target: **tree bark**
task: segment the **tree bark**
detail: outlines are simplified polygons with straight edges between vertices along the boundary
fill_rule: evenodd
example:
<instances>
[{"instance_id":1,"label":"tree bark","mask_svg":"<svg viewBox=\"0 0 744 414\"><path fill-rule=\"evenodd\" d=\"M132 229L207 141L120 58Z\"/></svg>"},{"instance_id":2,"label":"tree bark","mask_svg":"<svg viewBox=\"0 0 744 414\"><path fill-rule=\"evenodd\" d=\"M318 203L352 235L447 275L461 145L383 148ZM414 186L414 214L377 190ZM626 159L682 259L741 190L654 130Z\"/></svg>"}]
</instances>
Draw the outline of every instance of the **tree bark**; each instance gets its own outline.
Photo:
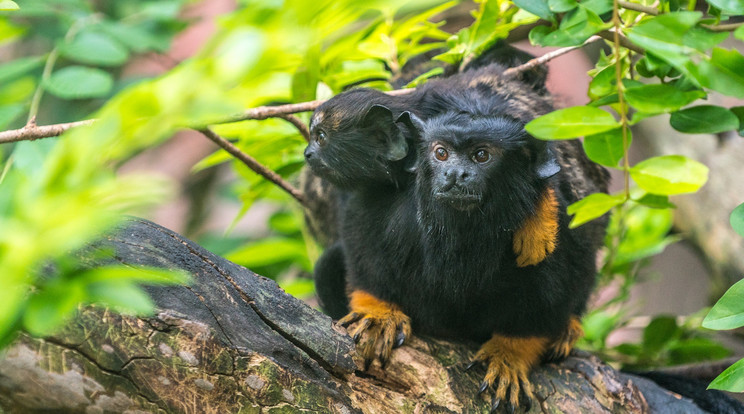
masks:
<instances>
[{"instance_id":1,"label":"tree bark","mask_svg":"<svg viewBox=\"0 0 744 414\"><path fill-rule=\"evenodd\" d=\"M359 371L352 339L328 317L285 293L272 281L214 255L173 232L143 220L133 219L115 234L92 247L90 257L99 249L115 249L117 261L130 265L150 265L188 270L194 277L193 285L149 288L158 308L155 316L144 318L119 315L93 305L81 309L78 316L55 336L43 340L22 335L0 356L0 413L55 412L116 413L163 412L204 413L277 413L291 412L370 413L411 413L488 412L488 403L475 395L483 373L465 369L478 344L451 343L429 338L417 338L395 351L389 367L384 371L374 364L369 372ZM677 398L648 381L621 374L587 353L576 352L561 364L547 364L535 370L530 377L535 386L537 399L530 412L642 413L670 409L674 412L701 412L687 400ZM103 264L90 260L91 267Z\"/></svg>"}]
</instances>

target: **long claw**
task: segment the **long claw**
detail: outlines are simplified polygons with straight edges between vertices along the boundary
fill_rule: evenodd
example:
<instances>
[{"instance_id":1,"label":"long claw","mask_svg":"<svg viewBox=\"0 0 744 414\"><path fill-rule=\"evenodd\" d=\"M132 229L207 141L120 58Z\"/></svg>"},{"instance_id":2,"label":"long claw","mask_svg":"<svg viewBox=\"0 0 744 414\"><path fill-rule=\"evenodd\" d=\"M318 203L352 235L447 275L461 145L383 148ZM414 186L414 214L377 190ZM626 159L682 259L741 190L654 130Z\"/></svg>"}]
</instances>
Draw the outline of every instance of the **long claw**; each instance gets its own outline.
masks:
<instances>
[{"instance_id":1,"label":"long claw","mask_svg":"<svg viewBox=\"0 0 744 414\"><path fill-rule=\"evenodd\" d=\"M468 371L481 362L479 361L475 360L477 361L473 361L468 364L465 369Z\"/></svg>"},{"instance_id":2,"label":"long claw","mask_svg":"<svg viewBox=\"0 0 744 414\"><path fill-rule=\"evenodd\" d=\"M489 385L488 382L484 381L483 381L480 386L478 392L479 395L483 393L487 389Z\"/></svg>"},{"instance_id":3,"label":"long claw","mask_svg":"<svg viewBox=\"0 0 744 414\"><path fill-rule=\"evenodd\" d=\"M525 413L530 411L532 407L532 400L531 398L526 391L526 387L523 381L521 379L519 382L520 389L519 398L523 405Z\"/></svg>"},{"instance_id":4,"label":"long claw","mask_svg":"<svg viewBox=\"0 0 744 414\"><path fill-rule=\"evenodd\" d=\"M396 339L394 343L393 348L397 348L401 346L402 346L406 339L406 333L401 330L396 334Z\"/></svg>"},{"instance_id":5,"label":"long claw","mask_svg":"<svg viewBox=\"0 0 744 414\"><path fill-rule=\"evenodd\" d=\"M516 406L509 402L508 402L506 407L509 414L514 414L516 410Z\"/></svg>"},{"instance_id":6,"label":"long claw","mask_svg":"<svg viewBox=\"0 0 744 414\"><path fill-rule=\"evenodd\" d=\"M491 413L495 412L498 408L501 402L501 399L498 398L497 399L495 395L492 398L490 411Z\"/></svg>"},{"instance_id":7,"label":"long claw","mask_svg":"<svg viewBox=\"0 0 744 414\"><path fill-rule=\"evenodd\" d=\"M339 324L344 327L346 327L362 318L362 314L355 312L351 312L339 320Z\"/></svg>"}]
</instances>

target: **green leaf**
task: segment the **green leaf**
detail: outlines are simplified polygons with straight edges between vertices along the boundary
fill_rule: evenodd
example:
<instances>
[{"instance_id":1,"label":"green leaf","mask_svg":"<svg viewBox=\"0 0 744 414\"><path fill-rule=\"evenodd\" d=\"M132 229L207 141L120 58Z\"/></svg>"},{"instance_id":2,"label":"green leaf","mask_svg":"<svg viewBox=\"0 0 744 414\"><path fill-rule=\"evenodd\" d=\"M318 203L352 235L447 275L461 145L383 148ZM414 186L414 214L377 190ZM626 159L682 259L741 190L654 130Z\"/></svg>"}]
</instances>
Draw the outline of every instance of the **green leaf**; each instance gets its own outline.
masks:
<instances>
[{"instance_id":1,"label":"green leaf","mask_svg":"<svg viewBox=\"0 0 744 414\"><path fill-rule=\"evenodd\" d=\"M620 126L611 114L601 109L589 106L577 106L552 112L537 118L526 125L525 129L536 138L549 140L564 139L570 139L582 136L596 134L616 128Z\"/></svg>"},{"instance_id":2,"label":"green leaf","mask_svg":"<svg viewBox=\"0 0 744 414\"><path fill-rule=\"evenodd\" d=\"M109 281L123 281L135 283L163 285L188 283L192 280L189 274L180 270L173 270L151 267L136 267L110 266L96 268L85 272L78 276L78 279L86 283L95 283Z\"/></svg>"},{"instance_id":3,"label":"green leaf","mask_svg":"<svg viewBox=\"0 0 744 414\"><path fill-rule=\"evenodd\" d=\"M585 151L588 157L593 161L605 166L613 168L617 168L619 161L624 157L622 128L618 128L596 134L589 135L584 138L583 145ZM631 131L627 130L627 145L629 146L632 141Z\"/></svg>"},{"instance_id":4,"label":"green leaf","mask_svg":"<svg viewBox=\"0 0 744 414\"><path fill-rule=\"evenodd\" d=\"M593 99L595 99L609 95L617 92L616 71L616 65L610 65L597 73L592 79L589 85L588 96Z\"/></svg>"},{"instance_id":5,"label":"green leaf","mask_svg":"<svg viewBox=\"0 0 744 414\"><path fill-rule=\"evenodd\" d=\"M652 194L671 195L694 192L704 185L708 177L708 169L705 165L686 157L678 155L669 155L651 158L638 163L630 169L630 174L633 180L644 190Z\"/></svg>"},{"instance_id":6,"label":"green leaf","mask_svg":"<svg viewBox=\"0 0 744 414\"><path fill-rule=\"evenodd\" d=\"M44 85L47 90L54 95L63 99L74 99L97 98L107 96L113 87L113 77L108 73L99 69L77 66L69 66L54 72Z\"/></svg>"},{"instance_id":7,"label":"green leaf","mask_svg":"<svg viewBox=\"0 0 744 414\"><path fill-rule=\"evenodd\" d=\"M715 389L734 392L744 392L744 359L741 359L728 368L716 378L711 383L708 387L708 389Z\"/></svg>"},{"instance_id":8,"label":"green leaf","mask_svg":"<svg viewBox=\"0 0 744 414\"><path fill-rule=\"evenodd\" d=\"M710 60L704 59L697 64L688 68L690 72L700 84L728 96L733 96L739 98L744 98L744 74L741 68L744 67L744 57L737 50L728 50L720 48L714 48Z\"/></svg>"},{"instance_id":9,"label":"green leaf","mask_svg":"<svg viewBox=\"0 0 744 414\"><path fill-rule=\"evenodd\" d=\"M406 88L414 88L426 82L429 78L441 75L445 72L443 67L436 67L418 76L406 85Z\"/></svg>"},{"instance_id":10,"label":"green leaf","mask_svg":"<svg viewBox=\"0 0 744 414\"><path fill-rule=\"evenodd\" d=\"M664 196L655 194L650 194L646 193L640 199L633 199L638 203L644 206L656 209L671 209L676 208L676 205L670 202L668 196Z\"/></svg>"},{"instance_id":11,"label":"green leaf","mask_svg":"<svg viewBox=\"0 0 744 414\"><path fill-rule=\"evenodd\" d=\"M680 332L679 328L674 317L666 316L661 316L653 319L646 327L643 332L643 336L642 345L645 351L654 354L662 350L666 344L677 337Z\"/></svg>"},{"instance_id":12,"label":"green leaf","mask_svg":"<svg viewBox=\"0 0 744 414\"><path fill-rule=\"evenodd\" d=\"M734 31L734 37L738 39L744 41L744 25L742 26L741 26Z\"/></svg>"},{"instance_id":13,"label":"green leaf","mask_svg":"<svg viewBox=\"0 0 744 414\"><path fill-rule=\"evenodd\" d=\"M689 108L672 113L670 120L670 124L675 130L686 133L707 133L712 134L739 129L739 120L734 113L725 108L711 105L702 105Z\"/></svg>"},{"instance_id":14,"label":"green leaf","mask_svg":"<svg viewBox=\"0 0 744 414\"><path fill-rule=\"evenodd\" d=\"M546 20L553 21L555 20L554 14L551 11L547 2L543 0L514 0L513 3L520 8L525 10Z\"/></svg>"},{"instance_id":15,"label":"green leaf","mask_svg":"<svg viewBox=\"0 0 744 414\"><path fill-rule=\"evenodd\" d=\"M578 5L577 0L548 0L549 10L555 13L563 13L575 9Z\"/></svg>"},{"instance_id":16,"label":"green leaf","mask_svg":"<svg viewBox=\"0 0 744 414\"><path fill-rule=\"evenodd\" d=\"M561 21L558 30L553 30L546 26L537 26L529 34L530 41L534 44L542 46L573 46L581 44L592 35L600 31L608 26L593 12L583 7L578 7L567 13Z\"/></svg>"},{"instance_id":17,"label":"green leaf","mask_svg":"<svg viewBox=\"0 0 744 414\"><path fill-rule=\"evenodd\" d=\"M678 68L683 67L689 62L691 53L695 52L695 49L684 44L683 37L702 17L702 13L684 11L663 14L643 21L627 31L629 39L635 44L645 49L649 53L664 60Z\"/></svg>"},{"instance_id":18,"label":"green leaf","mask_svg":"<svg viewBox=\"0 0 744 414\"><path fill-rule=\"evenodd\" d=\"M37 68L42 66L44 62L44 58L39 56L32 57L18 58L6 64L0 65L0 86L19 77Z\"/></svg>"},{"instance_id":19,"label":"green leaf","mask_svg":"<svg viewBox=\"0 0 744 414\"><path fill-rule=\"evenodd\" d=\"M673 212L667 209L659 209L631 204L631 207L626 209L623 218L624 235L617 248L616 258L613 262L614 268L626 265L660 253L669 245L676 242L679 238L668 236L673 224Z\"/></svg>"},{"instance_id":20,"label":"green leaf","mask_svg":"<svg viewBox=\"0 0 744 414\"><path fill-rule=\"evenodd\" d=\"M739 107L733 107L728 109L735 115L736 115L739 121L739 128L737 131L740 136L744 137L744 106L737 106Z\"/></svg>"},{"instance_id":21,"label":"green leaf","mask_svg":"<svg viewBox=\"0 0 744 414\"><path fill-rule=\"evenodd\" d=\"M646 85L626 89L624 96L627 99L628 103L639 111L647 113L661 113L674 111L698 99L705 97L707 95L702 91L696 90L685 92L667 84L654 84L652 85Z\"/></svg>"},{"instance_id":22,"label":"green leaf","mask_svg":"<svg viewBox=\"0 0 744 414\"><path fill-rule=\"evenodd\" d=\"M33 335L40 336L45 336L51 334L70 317L74 314L79 303L85 301L87 297L86 293L81 284L72 282L63 284L58 282L44 287L36 294L31 297L23 316L23 324L25 329Z\"/></svg>"},{"instance_id":23,"label":"green leaf","mask_svg":"<svg viewBox=\"0 0 744 414\"><path fill-rule=\"evenodd\" d=\"M62 55L72 60L86 64L104 66L118 66L126 62L129 56L127 49L121 44L106 34L101 32L85 31L80 33L69 43L63 43L59 49Z\"/></svg>"},{"instance_id":24,"label":"green leaf","mask_svg":"<svg viewBox=\"0 0 744 414\"><path fill-rule=\"evenodd\" d=\"M9 0L0 0L0 11L7 11L18 10L19 6L13 1Z\"/></svg>"},{"instance_id":25,"label":"green leaf","mask_svg":"<svg viewBox=\"0 0 744 414\"><path fill-rule=\"evenodd\" d=\"M138 315L146 315L151 313L154 309L154 305L148 294L132 282L117 280L111 281L103 281L91 284L87 286L88 297L91 303L99 303L111 308L120 313Z\"/></svg>"},{"instance_id":26,"label":"green leaf","mask_svg":"<svg viewBox=\"0 0 744 414\"><path fill-rule=\"evenodd\" d=\"M585 332L585 338L589 341L597 343L603 343L607 337L612 331L619 321L619 316L610 314L605 311L598 311L594 310L585 316L582 321L583 328Z\"/></svg>"},{"instance_id":27,"label":"green leaf","mask_svg":"<svg viewBox=\"0 0 744 414\"><path fill-rule=\"evenodd\" d=\"M13 104L7 105L0 106L0 130L4 129L12 122L20 116L25 110L25 106L20 104Z\"/></svg>"},{"instance_id":28,"label":"green leaf","mask_svg":"<svg viewBox=\"0 0 744 414\"><path fill-rule=\"evenodd\" d=\"M744 0L706 0L711 4L725 12L732 15L740 15L744 14Z\"/></svg>"},{"instance_id":29,"label":"green leaf","mask_svg":"<svg viewBox=\"0 0 744 414\"><path fill-rule=\"evenodd\" d=\"M700 337L696 338L682 339L674 342L668 346L667 352L669 355L669 361L671 365L677 365L698 362L716 360L724 358L731 354L730 350L718 343L707 338Z\"/></svg>"},{"instance_id":30,"label":"green leaf","mask_svg":"<svg viewBox=\"0 0 744 414\"><path fill-rule=\"evenodd\" d=\"M307 269L312 268L307 260L307 252L305 244L297 240L285 238L269 238L243 247L224 256L230 260L249 268L254 268L290 261L300 262L303 267Z\"/></svg>"},{"instance_id":31,"label":"green leaf","mask_svg":"<svg viewBox=\"0 0 744 414\"><path fill-rule=\"evenodd\" d=\"M728 36L728 32L715 32L699 27L693 27L682 37L682 43L695 49L701 52L705 52L725 40Z\"/></svg>"},{"instance_id":32,"label":"green leaf","mask_svg":"<svg viewBox=\"0 0 744 414\"><path fill-rule=\"evenodd\" d=\"M625 195L610 195L603 193L594 193L568 206L567 211L568 215L575 215L568 227L574 228L603 215L616 206L622 204L625 200Z\"/></svg>"},{"instance_id":33,"label":"green leaf","mask_svg":"<svg viewBox=\"0 0 744 414\"><path fill-rule=\"evenodd\" d=\"M730 224L733 229L742 237L744 237L744 203L742 203L733 210L730 216Z\"/></svg>"}]
</instances>

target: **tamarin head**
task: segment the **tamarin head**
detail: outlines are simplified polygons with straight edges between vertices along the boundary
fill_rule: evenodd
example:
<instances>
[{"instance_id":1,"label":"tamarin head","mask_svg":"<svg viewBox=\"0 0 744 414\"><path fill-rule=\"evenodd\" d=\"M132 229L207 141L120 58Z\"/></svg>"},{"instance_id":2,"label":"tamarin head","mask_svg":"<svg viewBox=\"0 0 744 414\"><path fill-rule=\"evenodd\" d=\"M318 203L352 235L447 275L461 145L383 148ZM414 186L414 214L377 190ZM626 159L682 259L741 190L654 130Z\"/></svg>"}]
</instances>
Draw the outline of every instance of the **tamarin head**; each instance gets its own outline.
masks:
<instances>
[{"instance_id":1,"label":"tamarin head","mask_svg":"<svg viewBox=\"0 0 744 414\"><path fill-rule=\"evenodd\" d=\"M314 113L310 122L310 142L304 152L307 163L314 173L326 179L340 188L347 189L368 185L396 184L405 167L409 153L409 143L394 121L394 116L398 115L401 111L395 98L378 91L367 89L356 89L336 96L323 104Z\"/></svg>"},{"instance_id":2,"label":"tamarin head","mask_svg":"<svg viewBox=\"0 0 744 414\"><path fill-rule=\"evenodd\" d=\"M537 140L525 132L523 123L509 116L493 115L484 116L463 112L451 111L423 122L412 115L402 115L400 121L408 125L409 130L419 131L421 142L418 155L417 176L418 193L426 200L447 209L484 212L492 208L522 208L510 204L535 191L544 180L556 174L560 169L549 143Z\"/></svg>"}]
</instances>

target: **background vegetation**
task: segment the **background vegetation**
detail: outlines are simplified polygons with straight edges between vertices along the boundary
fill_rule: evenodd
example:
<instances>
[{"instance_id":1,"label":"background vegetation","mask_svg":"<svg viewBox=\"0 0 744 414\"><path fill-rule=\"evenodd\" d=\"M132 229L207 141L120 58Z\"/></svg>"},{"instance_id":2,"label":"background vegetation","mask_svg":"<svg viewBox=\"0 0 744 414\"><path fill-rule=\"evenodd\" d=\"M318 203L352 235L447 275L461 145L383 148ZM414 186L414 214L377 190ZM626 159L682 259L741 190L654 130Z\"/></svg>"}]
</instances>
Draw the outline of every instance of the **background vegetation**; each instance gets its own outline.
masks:
<instances>
[{"instance_id":1,"label":"background vegetation","mask_svg":"<svg viewBox=\"0 0 744 414\"><path fill-rule=\"evenodd\" d=\"M730 16L744 15L744 2L736 0L630 2L615 0L482 0L473 5L472 22L454 34L443 31L442 13L464 5L456 2L370 0L362 4L348 0L238 1L236 10L221 17L216 32L196 55L155 78L125 77L124 66L139 55L166 52L174 36L188 24L179 13L188 1L2 0L0 6L0 56L10 58L0 66L0 129L24 128L0 136L0 234L0 345L8 343L19 329L38 335L48 334L76 311L78 303L102 303L121 311L143 313L152 309L149 300L137 286L141 283L186 283L189 276L152 269L113 267L91 271L76 259L78 251L122 221L123 214L138 214L168 196L170 185L157 177L115 174L119 165L144 149L154 147L184 127L199 130L216 142L249 155L279 176L256 175L256 164L235 157L236 152L217 151L193 167L197 172L228 162L238 178L231 190L243 205L236 222L259 198L281 205L268 222L273 236L237 246L215 243L226 257L268 276L310 271L317 249L302 231L300 196L291 194L291 183L302 166L303 133L296 120L307 121L309 104L297 118L271 118L246 108L322 100L355 85L391 90L390 82L414 55L442 48L437 60L459 66L520 27L528 27L532 44L568 48L601 41L606 45L591 74L588 105L557 110L528 124L528 132L541 139L571 139L581 135L588 157L624 175L624 189L618 194L595 194L569 207L575 227L613 210L599 286L619 285L614 294L586 316L584 346L632 367L681 363L725 356L728 352L699 329L700 317L681 323L673 317L659 317L649 324L640 343L607 347L607 336L627 319L627 294L647 260L677 239L669 234L674 206L668 197L696 191L707 181L708 168L692 159L676 155L655 157L630 165L628 155L634 123L669 113L672 128L687 133L744 132L744 107L728 108L701 103L711 91L744 99L744 55L717 46L726 39L744 40L744 28ZM705 319L704 327L729 330L744 325L744 284L733 286ZM27 143L22 133L38 131L37 126L91 119L97 120L88 126L71 128L60 138ZM741 361L714 382L716 388L744 390ZM744 206L739 206L731 215L731 226L744 237ZM311 291L309 280L296 279L287 289L299 294ZM412 82L410 87L443 72L435 68Z\"/></svg>"}]
</instances>

